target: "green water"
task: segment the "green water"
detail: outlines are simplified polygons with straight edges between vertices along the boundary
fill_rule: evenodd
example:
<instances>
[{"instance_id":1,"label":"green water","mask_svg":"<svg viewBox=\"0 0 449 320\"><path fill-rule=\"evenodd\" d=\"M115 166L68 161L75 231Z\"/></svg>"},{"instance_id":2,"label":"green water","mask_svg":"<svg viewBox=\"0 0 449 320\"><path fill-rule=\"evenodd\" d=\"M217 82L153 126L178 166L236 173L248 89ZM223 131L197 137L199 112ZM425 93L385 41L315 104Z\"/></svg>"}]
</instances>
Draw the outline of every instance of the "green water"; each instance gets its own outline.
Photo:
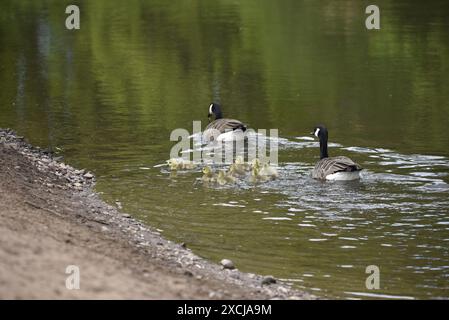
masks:
<instances>
[{"instance_id":1,"label":"green water","mask_svg":"<svg viewBox=\"0 0 449 320\"><path fill-rule=\"evenodd\" d=\"M125 211L161 230L164 236L178 242L184 242L199 255L214 261L229 258L243 271L271 274L321 297L358 298L380 297L449 298L449 140L446 132L449 127L449 6L446 1L376 1L381 11L381 31L367 31L364 24L366 1L264 1L258 0L236 1L22 1L2 0L0 6L0 127L12 127L35 144L53 149L62 148L67 163L93 171L98 177L97 189L109 203L121 202ZM166 170L153 167L168 159L173 142L169 141L170 132L177 127L192 130L192 120L207 121L206 113L211 100L221 101L225 114L249 123L253 128L279 128L279 180L256 186L243 183L230 187L208 187L196 182L201 170L171 176ZM330 130L331 155L346 154L367 168L360 183L322 183L311 180L308 175L318 155L316 144L304 138L316 123L325 123ZM81 9L81 30L71 32L65 28L65 6L76 3ZM367 265L380 266L380 290L368 290L365 286Z\"/></svg>"}]
</instances>

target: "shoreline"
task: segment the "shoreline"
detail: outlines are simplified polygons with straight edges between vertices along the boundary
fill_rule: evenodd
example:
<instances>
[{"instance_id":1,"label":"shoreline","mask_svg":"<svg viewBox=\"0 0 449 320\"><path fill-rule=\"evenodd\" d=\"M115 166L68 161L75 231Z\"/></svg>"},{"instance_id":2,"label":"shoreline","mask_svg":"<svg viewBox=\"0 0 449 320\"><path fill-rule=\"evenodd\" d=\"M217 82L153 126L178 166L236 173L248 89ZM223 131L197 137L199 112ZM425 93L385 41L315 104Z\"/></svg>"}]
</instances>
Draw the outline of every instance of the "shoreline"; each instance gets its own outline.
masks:
<instances>
[{"instance_id":1,"label":"shoreline","mask_svg":"<svg viewBox=\"0 0 449 320\"><path fill-rule=\"evenodd\" d=\"M309 294L293 289L288 284L277 281L270 284L264 276L228 269L197 256L189 248L165 239L156 231L113 206L106 204L94 190L95 178L92 173L74 168L61 162L59 158L37 147L32 146L9 129L0 129L0 299L71 299L75 298L96 299L309 299L317 298ZM69 275L65 273L67 265L78 265L80 270L80 290L68 290L65 286L66 279Z\"/></svg>"}]
</instances>

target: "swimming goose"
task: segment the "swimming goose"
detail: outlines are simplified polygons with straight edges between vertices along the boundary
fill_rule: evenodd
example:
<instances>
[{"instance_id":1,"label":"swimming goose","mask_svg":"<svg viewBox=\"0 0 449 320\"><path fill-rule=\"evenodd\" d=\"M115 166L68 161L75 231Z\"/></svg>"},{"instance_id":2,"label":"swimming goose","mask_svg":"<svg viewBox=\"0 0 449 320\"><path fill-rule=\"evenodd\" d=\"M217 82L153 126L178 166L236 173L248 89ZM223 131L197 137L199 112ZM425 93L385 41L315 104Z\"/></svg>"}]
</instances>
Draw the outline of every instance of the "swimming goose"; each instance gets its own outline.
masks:
<instances>
[{"instance_id":1,"label":"swimming goose","mask_svg":"<svg viewBox=\"0 0 449 320\"><path fill-rule=\"evenodd\" d=\"M250 182L254 183L270 181L271 180L275 180L278 176L278 172L276 168L271 166L267 163L261 164L259 160L257 158L252 161L250 178Z\"/></svg>"},{"instance_id":2,"label":"swimming goose","mask_svg":"<svg viewBox=\"0 0 449 320\"><path fill-rule=\"evenodd\" d=\"M328 131L326 127L322 126L317 126L311 134L319 138L320 142L320 160L316 164L312 172L312 178L323 180L355 180L360 178L360 172L363 168L348 157L342 156L333 157L329 158L327 149L328 135Z\"/></svg>"},{"instance_id":3,"label":"swimming goose","mask_svg":"<svg viewBox=\"0 0 449 320\"><path fill-rule=\"evenodd\" d=\"M194 169L196 168L196 164L194 162L180 158L172 158L166 161L166 162L170 169L174 171L179 170L189 170Z\"/></svg>"},{"instance_id":4,"label":"swimming goose","mask_svg":"<svg viewBox=\"0 0 449 320\"><path fill-rule=\"evenodd\" d=\"M262 167L259 172L259 174L266 177L270 180L273 180L277 178L278 176L278 172L276 168L271 166L267 163L263 163Z\"/></svg>"},{"instance_id":5,"label":"swimming goose","mask_svg":"<svg viewBox=\"0 0 449 320\"><path fill-rule=\"evenodd\" d=\"M203 174L202 178L201 178L204 183L217 183L220 185L232 184L236 182L236 178L229 172L227 172L224 170L220 170L217 175L209 166L207 166L202 169Z\"/></svg>"},{"instance_id":6,"label":"swimming goose","mask_svg":"<svg viewBox=\"0 0 449 320\"><path fill-rule=\"evenodd\" d=\"M217 180L217 176L216 175L209 166L207 166L203 168L202 171L203 172L202 181L206 183L212 183L216 181Z\"/></svg>"},{"instance_id":7,"label":"swimming goose","mask_svg":"<svg viewBox=\"0 0 449 320\"><path fill-rule=\"evenodd\" d=\"M245 162L244 157L240 155L236 157L234 163L238 166L242 168L244 170L248 170L249 168L249 164Z\"/></svg>"},{"instance_id":8,"label":"swimming goose","mask_svg":"<svg viewBox=\"0 0 449 320\"><path fill-rule=\"evenodd\" d=\"M258 167L252 167L250 176L249 180L250 182L255 184L261 182L265 182L267 177L260 175L260 168Z\"/></svg>"},{"instance_id":9,"label":"swimming goose","mask_svg":"<svg viewBox=\"0 0 449 320\"><path fill-rule=\"evenodd\" d=\"M242 176L246 175L246 170L245 170L240 166L235 163L234 163L230 165L229 172L230 175L236 177Z\"/></svg>"},{"instance_id":10,"label":"swimming goose","mask_svg":"<svg viewBox=\"0 0 449 320\"><path fill-rule=\"evenodd\" d=\"M213 135L212 131L217 130L219 134L216 141L221 141L231 139L232 141L234 132L237 131L241 133L246 131L247 126L240 121L239 120L224 118L223 117L220 104L215 103L211 103L209 107L208 118L210 122L205 130L205 136L207 141L212 140Z\"/></svg>"},{"instance_id":11,"label":"swimming goose","mask_svg":"<svg viewBox=\"0 0 449 320\"><path fill-rule=\"evenodd\" d=\"M227 172L224 170L220 170L217 177L217 183L220 185L224 185L229 183L231 184L236 182L236 178L232 176L229 172Z\"/></svg>"}]
</instances>

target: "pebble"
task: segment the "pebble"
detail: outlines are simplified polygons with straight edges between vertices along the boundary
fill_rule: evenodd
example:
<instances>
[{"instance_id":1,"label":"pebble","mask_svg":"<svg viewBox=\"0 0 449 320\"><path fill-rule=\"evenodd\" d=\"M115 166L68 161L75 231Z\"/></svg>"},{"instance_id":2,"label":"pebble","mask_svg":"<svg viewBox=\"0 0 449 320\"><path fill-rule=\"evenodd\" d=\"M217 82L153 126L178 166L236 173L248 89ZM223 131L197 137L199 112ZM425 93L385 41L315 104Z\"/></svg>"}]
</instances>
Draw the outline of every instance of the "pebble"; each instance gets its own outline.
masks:
<instances>
[{"instance_id":1,"label":"pebble","mask_svg":"<svg viewBox=\"0 0 449 320\"><path fill-rule=\"evenodd\" d=\"M262 279L261 284L264 285L268 285L276 283L276 279L273 276L269 275L267 276L266 276Z\"/></svg>"},{"instance_id":2,"label":"pebble","mask_svg":"<svg viewBox=\"0 0 449 320\"><path fill-rule=\"evenodd\" d=\"M284 294L287 294L288 293L288 289L283 287L279 287L278 290L280 292Z\"/></svg>"},{"instance_id":3,"label":"pebble","mask_svg":"<svg viewBox=\"0 0 449 320\"><path fill-rule=\"evenodd\" d=\"M221 299L223 299L223 294L219 292L217 292L211 291L209 294L209 298L212 299L216 300Z\"/></svg>"},{"instance_id":4,"label":"pebble","mask_svg":"<svg viewBox=\"0 0 449 320\"><path fill-rule=\"evenodd\" d=\"M225 269L233 269L235 268L234 264L231 260L227 259L222 259L220 263Z\"/></svg>"},{"instance_id":5,"label":"pebble","mask_svg":"<svg viewBox=\"0 0 449 320\"><path fill-rule=\"evenodd\" d=\"M88 172L89 173L87 173L83 175L85 177L83 178L92 179L94 177L93 174L92 174Z\"/></svg>"}]
</instances>

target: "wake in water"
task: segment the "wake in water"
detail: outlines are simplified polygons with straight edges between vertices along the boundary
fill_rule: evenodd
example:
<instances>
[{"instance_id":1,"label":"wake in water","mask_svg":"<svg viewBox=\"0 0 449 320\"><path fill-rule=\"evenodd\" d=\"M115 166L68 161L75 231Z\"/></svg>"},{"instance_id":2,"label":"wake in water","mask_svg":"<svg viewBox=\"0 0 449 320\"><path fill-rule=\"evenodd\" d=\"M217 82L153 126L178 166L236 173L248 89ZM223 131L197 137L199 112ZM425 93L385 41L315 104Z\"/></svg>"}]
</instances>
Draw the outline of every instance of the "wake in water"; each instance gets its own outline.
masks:
<instances>
[{"instance_id":1,"label":"wake in water","mask_svg":"<svg viewBox=\"0 0 449 320\"><path fill-rule=\"evenodd\" d=\"M309 176L318 157L317 150L320 145L309 137L281 138L265 138L276 143L279 149L278 178L264 183L253 184L246 179L223 186L219 184L191 184L201 178L203 167L210 166L215 172L228 168L228 164L201 163L193 170L186 170L170 182L175 186L191 187L193 215L179 214L177 219L185 219L185 223L201 223L204 231L203 236L223 233L223 228L230 219L233 231L238 224L238 234L264 234L256 240L264 243L275 256L280 247L284 253L279 259L290 258L289 281L303 284L308 288L314 286L321 291L319 271L295 273L301 263L311 257L322 260L320 271L335 281L363 272L362 268L374 263L382 263L381 267L388 271L392 287L401 288L404 277L412 277L417 286L426 286L430 291L442 288L447 281L449 266L447 247L449 240L449 159L441 156L406 154L383 148L370 148L329 143L333 154L348 154L364 167L360 181L342 182L316 181ZM266 262L266 249L254 255L255 246L249 254L259 265ZM367 293L346 290L345 296L359 296ZM210 151L207 146L197 144L188 154L200 149ZM159 168L163 176L170 174L167 166ZM201 198L201 207L195 202ZM217 212L209 207L221 208ZM307 266L302 265L301 270L307 270ZM183 206L176 211L183 212ZM381 260L385 254L388 260Z\"/></svg>"},{"instance_id":2,"label":"wake in water","mask_svg":"<svg viewBox=\"0 0 449 320\"><path fill-rule=\"evenodd\" d=\"M418 191L433 192L449 192L449 184L444 180L448 178L449 160L444 156L414 155L401 154L392 150L381 148L370 148L353 146L345 147L337 143L329 143L329 147L333 148L337 154L339 149L355 153L361 159L366 170L362 171L361 176L364 183L372 182L387 183L392 183L396 185L407 185ZM191 161L193 172L200 172L206 166L210 166L214 169L220 170L233 163L238 158L249 159L248 149L245 148L236 153L234 143L223 143L204 145L201 134L191 135L193 148L182 151L182 156L188 158L195 153L200 152L206 157L201 157L200 161ZM301 160L302 149L316 149L320 145L313 138L306 136L297 137L292 140L280 137L271 137L255 133L247 136L248 144L269 145L276 145L281 152L290 153L297 151L297 158ZM309 175L314 165L299 161L279 163L279 179L272 187L283 192L289 189L290 184L297 185L303 185L305 180L309 182ZM221 157L219 161L213 161L218 159L212 155L218 152L223 155L231 149L232 157ZM164 163L154 167L163 167ZM183 162L182 158L178 162Z\"/></svg>"}]
</instances>

